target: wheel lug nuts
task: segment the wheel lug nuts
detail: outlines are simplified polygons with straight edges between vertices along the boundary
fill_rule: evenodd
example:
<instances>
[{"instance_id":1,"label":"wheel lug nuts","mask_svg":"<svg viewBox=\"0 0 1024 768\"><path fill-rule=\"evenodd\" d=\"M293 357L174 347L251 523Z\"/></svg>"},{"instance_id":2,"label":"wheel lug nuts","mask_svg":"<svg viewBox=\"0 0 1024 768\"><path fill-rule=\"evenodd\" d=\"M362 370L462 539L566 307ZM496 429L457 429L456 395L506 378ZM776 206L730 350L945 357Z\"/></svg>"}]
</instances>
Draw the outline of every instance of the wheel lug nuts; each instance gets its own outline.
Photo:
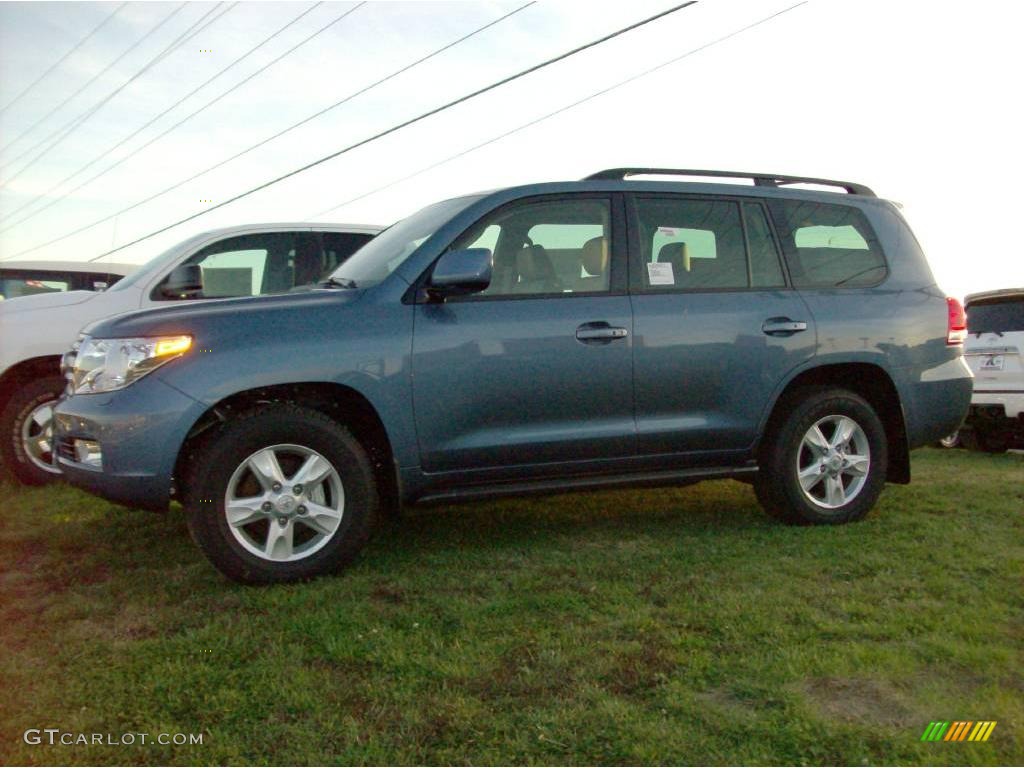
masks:
<instances>
[{"instance_id":1,"label":"wheel lug nuts","mask_svg":"<svg viewBox=\"0 0 1024 768\"><path fill-rule=\"evenodd\" d=\"M278 517L278 522L281 527L286 527L288 523L288 519L285 517L280 517L279 519Z\"/></svg>"},{"instance_id":2,"label":"wheel lug nuts","mask_svg":"<svg viewBox=\"0 0 1024 768\"><path fill-rule=\"evenodd\" d=\"M268 501L264 502L261 506L262 510L266 512L270 511L272 508L272 504Z\"/></svg>"},{"instance_id":3,"label":"wheel lug nuts","mask_svg":"<svg viewBox=\"0 0 1024 768\"><path fill-rule=\"evenodd\" d=\"M301 505L297 508L297 513L300 515L304 515L307 513L307 509L305 506Z\"/></svg>"},{"instance_id":4,"label":"wheel lug nuts","mask_svg":"<svg viewBox=\"0 0 1024 768\"><path fill-rule=\"evenodd\" d=\"M272 485L272 487L273 491L277 492L281 490L282 487L280 483L276 482L275 481Z\"/></svg>"},{"instance_id":5,"label":"wheel lug nuts","mask_svg":"<svg viewBox=\"0 0 1024 768\"><path fill-rule=\"evenodd\" d=\"M292 489L294 494L301 494L303 491L303 487L301 484L297 484Z\"/></svg>"}]
</instances>

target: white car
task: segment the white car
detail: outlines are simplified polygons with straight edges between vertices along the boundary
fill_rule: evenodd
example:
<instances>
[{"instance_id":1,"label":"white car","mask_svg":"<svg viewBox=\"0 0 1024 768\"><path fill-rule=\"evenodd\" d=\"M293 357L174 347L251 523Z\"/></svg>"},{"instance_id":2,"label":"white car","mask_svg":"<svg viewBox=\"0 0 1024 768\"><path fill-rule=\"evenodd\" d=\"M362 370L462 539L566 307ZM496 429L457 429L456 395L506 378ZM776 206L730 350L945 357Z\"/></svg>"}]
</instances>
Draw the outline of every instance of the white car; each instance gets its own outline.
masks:
<instances>
[{"instance_id":1,"label":"white car","mask_svg":"<svg viewBox=\"0 0 1024 768\"><path fill-rule=\"evenodd\" d=\"M79 290L100 291L108 288L139 267L133 264L27 260L0 261L0 300L38 294Z\"/></svg>"},{"instance_id":2,"label":"white car","mask_svg":"<svg viewBox=\"0 0 1024 768\"><path fill-rule=\"evenodd\" d=\"M281 293L318 282L383 229L379 226L307 223L286 224L252 224L206 232L187 239L146 263L102 293L83 290L47 291L0 302L0 460L6 473L25 484L42 484L60 475L52 461L51 422L52 407L66 384L60 372L60 358L73 345L81 328L96 320L134 310L162 306L171 301L198 300Z\"/></svg>"},{"instance_id":3,"label":"white car","mask_svg":"<svg viewBox=\"0 0 1024 768\"><path fill-rule=\"evenodd\" d=\"M965 343L965 357L975 376L971 407L960 436L966 446L997 453L1014 447L1024 448L1024 287L977 293L966 297L968 336Z\"/></svg>"}]
</instances>

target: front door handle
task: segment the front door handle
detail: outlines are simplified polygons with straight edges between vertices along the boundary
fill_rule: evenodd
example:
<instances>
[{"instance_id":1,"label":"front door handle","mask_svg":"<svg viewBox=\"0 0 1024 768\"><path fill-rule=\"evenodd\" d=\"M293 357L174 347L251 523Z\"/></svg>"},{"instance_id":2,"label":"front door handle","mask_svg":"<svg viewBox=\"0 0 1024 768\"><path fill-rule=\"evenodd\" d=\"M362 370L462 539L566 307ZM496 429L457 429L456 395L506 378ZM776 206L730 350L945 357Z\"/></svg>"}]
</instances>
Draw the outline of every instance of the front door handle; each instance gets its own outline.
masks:
<instances>
[{"instance_id":1,"label":"front door handle","mask_svg":"<svg viewBox=\"0 0 1024 768\"><path fill-rule=\"evenodd\" d=\"M629 332L626 328L610 326L607 322L592 322L581 325L577 328L575 334L578 341L585 343L608 343L613 340L626 338Z\"/></svg>"},{"instance_id":2,"label":"front door handle","mask_svg":"<svg viewBox=\"0 0 1024 768\"><path fill-rule=\"evenodd\" d=\"M803 321L794 321L787 317L776 317L765 320L762 326L762 330L766 335L781 336L789 336L807 329L807 323Z\"/></svg>"}]
</instances>

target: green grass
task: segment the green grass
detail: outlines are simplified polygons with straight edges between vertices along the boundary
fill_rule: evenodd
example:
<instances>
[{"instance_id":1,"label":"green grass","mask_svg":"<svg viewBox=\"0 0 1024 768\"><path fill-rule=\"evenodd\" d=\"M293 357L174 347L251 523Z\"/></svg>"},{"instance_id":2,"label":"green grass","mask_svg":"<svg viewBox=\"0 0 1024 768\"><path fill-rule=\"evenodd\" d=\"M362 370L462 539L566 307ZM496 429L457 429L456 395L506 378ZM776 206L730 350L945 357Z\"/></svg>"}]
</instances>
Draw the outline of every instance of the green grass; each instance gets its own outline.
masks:
<instances>
[{"instance_id":1,"label":"green grass","mask_svg":"<svg viewBox=\"0 0 1024 768\"><path fill-rule=\"evenodd\" d=\"M836 528L790 528L765 518L747 486L726 480L680 489L595 493L408 511L402 522L384 529L347 574L302 585L255 589L231 585L209 566L189 540L180 508L165 516L118 508L66 487L29 490L5 486L0 550L0 764L582 763L1019 764L1024 760L1024 567L1024 456L924 450L913 455L914 485L888 487L877 509L862 523ZM50 727L78 733L202 732L202 746L30 746L21 741L24 729ZM920 743L926 724L935 719L997 720L987 743Z\"/></svg>"}]
</instances>

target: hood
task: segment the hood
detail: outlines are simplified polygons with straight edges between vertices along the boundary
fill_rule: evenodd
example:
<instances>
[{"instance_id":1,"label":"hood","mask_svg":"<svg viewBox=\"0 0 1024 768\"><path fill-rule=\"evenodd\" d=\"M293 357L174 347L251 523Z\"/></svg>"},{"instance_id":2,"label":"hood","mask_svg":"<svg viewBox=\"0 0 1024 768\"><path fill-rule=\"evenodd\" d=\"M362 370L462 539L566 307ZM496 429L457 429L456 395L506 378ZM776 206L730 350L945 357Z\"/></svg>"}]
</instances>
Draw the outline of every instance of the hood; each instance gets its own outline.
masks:
<instances>
[{"instance_id":1,"label":"hood","mask_svg":"<svg viewBox=\"0 0 1024 768\"><path fill-rule=\"evenodd\" d=\"M73 291L45 293L11 298L0 301L0 312L8 313L37 310L50 310L56 308L80 304L93 299L102 293L93 291L77 290Z\"/></svg>"},{"instance_id":2,"label":"hood","mask_svg":"<svg viewBox=\"0 0 1024 768\"><path fill-rule=\"evenodd\" d=\"M358 300L365 291L345 289L319 289L290 294L223 299L208 299L193 301L174 301L169 307L134 311L99 320L86 326L82 332L100 338L119 338L182 334L201 335L204 330L224 329L228 327L273 333L276 328L291 324L297 319Z\"/></svg>"}]
</instances>

